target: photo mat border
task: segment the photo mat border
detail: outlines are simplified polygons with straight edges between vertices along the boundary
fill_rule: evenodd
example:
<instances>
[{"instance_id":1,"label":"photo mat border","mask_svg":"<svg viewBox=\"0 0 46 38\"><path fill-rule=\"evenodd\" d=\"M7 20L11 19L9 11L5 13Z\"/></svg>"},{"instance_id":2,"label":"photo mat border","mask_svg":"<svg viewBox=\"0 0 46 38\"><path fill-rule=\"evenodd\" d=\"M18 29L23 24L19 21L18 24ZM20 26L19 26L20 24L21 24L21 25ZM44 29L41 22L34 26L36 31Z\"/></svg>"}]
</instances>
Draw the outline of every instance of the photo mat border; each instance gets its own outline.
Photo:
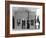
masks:
<instances>
[{"instance_id":1,"label":"photo mat border","mask_svg":"<svg viewBox=\"0 0 46 38\"><path fill-rule=\"evenodd\" d=\"M34 6L34 5L19 5L19 4L10 4L10 32L11 34L21 34L21 33L38 33L38 32L42 32L42 6ZM25 30L23 29L23 30L21 29L19 32L18 30L15 31L15 29L14 30L12 30L12 15L13 13L12 13L12 9L13 7L15 8L15 7L23 7L24 8L25 7L26 8L27 7L27 8L30 7L31 8L30 11L33 8L35 9L35 12L36 12L36 16L39 16L39 21L40 21L40 29L37 29L35 30L36 27L34 26L34 29L32 30L31 29L29 30L29 29L25 29ZM37 10L37 11L36 11ZM15 28L16 28L16 27ZM26 30L26 31L25 31Z\"/></svg>"}]
</instances>

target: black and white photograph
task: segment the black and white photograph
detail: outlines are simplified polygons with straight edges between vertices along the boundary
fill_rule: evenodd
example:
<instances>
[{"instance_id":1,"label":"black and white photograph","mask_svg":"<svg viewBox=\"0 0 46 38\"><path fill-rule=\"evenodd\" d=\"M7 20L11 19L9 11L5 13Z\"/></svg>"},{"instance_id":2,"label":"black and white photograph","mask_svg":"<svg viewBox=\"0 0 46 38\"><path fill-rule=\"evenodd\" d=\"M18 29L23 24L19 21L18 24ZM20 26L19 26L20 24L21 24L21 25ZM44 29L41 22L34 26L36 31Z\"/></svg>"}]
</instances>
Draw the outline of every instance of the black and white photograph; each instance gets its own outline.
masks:
<instances>
[{"instance_id":1,"label":"black and white photograph","mask_svg":"<svg viewBox=\"0 0 46 38\"><path fill-rule=\"evenodd\" d=\"M40 29L40 22L39 17L40 16L36 16L36 10L38 9L34 8L24 7L13 7L12 10L13 11L12 16L12 21L13 25L12 23L12 29L15 30L27 30L27 29L31 30L36 29ZM37 19L35 18L37 17ZM37 22L37 26L36 24Z\"/></svg>"}]
</instances>

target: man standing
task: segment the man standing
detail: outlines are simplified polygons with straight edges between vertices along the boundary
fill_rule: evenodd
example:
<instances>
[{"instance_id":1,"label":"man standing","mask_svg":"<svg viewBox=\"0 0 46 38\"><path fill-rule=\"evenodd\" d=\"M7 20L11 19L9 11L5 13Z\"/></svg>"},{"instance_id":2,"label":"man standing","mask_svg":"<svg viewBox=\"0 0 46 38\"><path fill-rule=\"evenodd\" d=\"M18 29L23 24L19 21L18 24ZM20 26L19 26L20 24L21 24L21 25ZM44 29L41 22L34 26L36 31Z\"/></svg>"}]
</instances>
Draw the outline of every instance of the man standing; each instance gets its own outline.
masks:
<instances>
[{"instance_id":1,"label":"man standing","mask_svg":"<svg viewBox=\"0 0 46 38\"><path fill-rule=\"evenodd\" d=\"M31 28L30 27L29 20L27 20L27 29Z\"/></svg>"},{"instance_id":2,"label":"man standing","mask_svg":"<svg viewBox=\"0 0 46 38\"><path fill-rule=\"evenodd\" d=\"M25 19L22 19L22 29L25 29Z\"/></svg>"}]
</instances>

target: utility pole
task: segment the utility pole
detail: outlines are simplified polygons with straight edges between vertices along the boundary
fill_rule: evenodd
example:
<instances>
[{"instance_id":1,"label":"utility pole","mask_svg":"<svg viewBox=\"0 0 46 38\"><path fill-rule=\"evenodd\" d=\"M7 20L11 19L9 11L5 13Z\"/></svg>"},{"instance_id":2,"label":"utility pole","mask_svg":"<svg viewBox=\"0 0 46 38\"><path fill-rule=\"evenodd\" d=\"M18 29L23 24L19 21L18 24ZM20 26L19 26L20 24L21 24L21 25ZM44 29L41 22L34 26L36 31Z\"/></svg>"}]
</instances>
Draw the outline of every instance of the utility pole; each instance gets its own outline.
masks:
<instances>
[{"instance_id":1,"label":"utility pole","mask_svg":"<svg viewBox=\"0 0 46 38\"><path fill-rule=\"evenodd\" d=\"M27 18L27 29L31 28L30 27L29 20L29 11L27 9L26 11L28 15Z\"/></svg>"}]
</instances>

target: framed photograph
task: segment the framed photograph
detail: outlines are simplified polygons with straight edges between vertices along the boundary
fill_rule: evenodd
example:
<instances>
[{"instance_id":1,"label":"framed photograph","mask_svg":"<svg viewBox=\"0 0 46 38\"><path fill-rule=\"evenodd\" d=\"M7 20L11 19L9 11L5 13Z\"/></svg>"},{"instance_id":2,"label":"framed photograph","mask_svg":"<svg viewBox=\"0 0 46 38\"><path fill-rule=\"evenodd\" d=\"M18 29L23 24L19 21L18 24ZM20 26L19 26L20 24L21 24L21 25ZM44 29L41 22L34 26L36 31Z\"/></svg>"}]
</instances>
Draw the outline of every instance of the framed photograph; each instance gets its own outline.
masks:
<instances>
[{"instance_id":1,"label":"framed photograph","mask_svg":"<svg viewBox=\"0 0 46 38\"><path fill-rule=\"evenodd\" d=\"M40 35L44 35L45 33L45 10L44 3L40 3L32 2L24 2L20 1L22 2L18 1L6 1L5 4L5 25L6 23L5 28L5 36L8 37L14 37L23 36L27 36Z\"/></svg>"}]
</instances>

